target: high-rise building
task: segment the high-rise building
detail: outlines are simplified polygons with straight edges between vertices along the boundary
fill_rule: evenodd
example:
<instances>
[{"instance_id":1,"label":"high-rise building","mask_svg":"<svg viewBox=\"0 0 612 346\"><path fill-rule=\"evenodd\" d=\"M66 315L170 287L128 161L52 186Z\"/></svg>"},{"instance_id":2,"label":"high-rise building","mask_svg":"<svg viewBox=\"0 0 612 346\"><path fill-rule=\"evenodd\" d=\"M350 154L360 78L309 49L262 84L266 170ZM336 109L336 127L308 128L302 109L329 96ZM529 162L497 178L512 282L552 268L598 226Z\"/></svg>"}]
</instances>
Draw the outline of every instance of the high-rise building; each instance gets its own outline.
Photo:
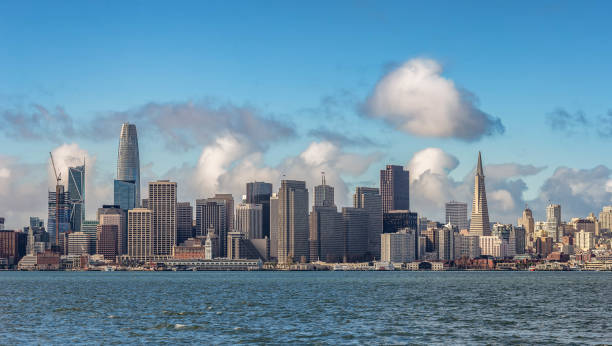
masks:
<instances>
[{"instance_id":1,"label":"high-rise building","mask_svg":"<svg viewBox=\"0 0 612 346\"><path fill-rule=\"evenodd\" d=\"M115 261L118 254L117 244L118 226L115 224L99 224L97 227L96 254L103 255L105 260Z\"/></svg>"},{"instance_id":2,"label":"high-rise building","mask_svg":"<svg viewBox=\"0 0 612 346\"><path fill-rule=\"evenodd\" d=\"M138 207L140 200L140 175L139 152L136 125L128 123L123 123L121 130L118 150L117 173L117 180L124 181L133 181L135 185L135 198L136 207Z\"/></svg>"},{"instance_id":3,"label":"high-rise building","mask_svg":"<svg viewBox=\"0 0 612 346\"><path fill-rule=\"evenodd\" d=\"M48 222L47 222L50 241L52 245L60 245L60 241L63 237L62 234L70 230L70 224L71 206L70 193L64 190L64 185L58 185L59 192L58 196L56 191L48 191Z\"/></svg>"},{"instance_id":4,"label":"high-rise building","mask_svg":"<svg viewBox=\"0 0 612 346\"><path fill-rule=\"evenodd\" d=\"M326 184L325 180L325 176L323 174L322 181L321 185L315 186L314 191L314 206L323 206L328 207L335 206L334 199L334 188Z\"/></svg>"},{"instance_id":5,"label":"high-rise building","mask_svg":"<svg viewBox=\"0 0 612 346\"><path fill-rule=\"evenodd\" d=\"M262 225L263 217L263 206L260 204L245 203L247 204L239 204L236 210L235 227L235 231L242 233L245 239L263 239L263 233Z\"/></svg>"},{"instance_id":6,"label":"high-rise building","mask_svg":"<svg viewBox=\"0 0 612 346\"><path fill-rule=\"evenodd\" d=\"M522 226L524 228L525 238L523 243L527 248L527 246L531 247L533 240L535 229L535 224L532 212L532 210L526 207L523 212L522 217L519 218L517 222L518 226Z\"/></svg>"},{"instance_id":7,"label":"high-rise building","mask_svg":"<svg viewBox=\"0 0 612 346\"><path fill-rule=\"evenodd\" d=\"M206 236L212 229L218 238L214 245L218 245L219 249L214 249L214 253L216 257L218 256L222 257L226 256L227 242L227 235L229 232L227 221L226 212L227 202L224 200L211 198L207 199L200 199L196 200L196 236Z\"/></svg>"},{"instance_id":8,"label":"high-rise building","mask_svg":"<svg viewBox=\"0 0 612 346\"><path fill-rule=\"evenodd\" d=\"M152 220L152 214L151 210L143 208L136 208L128 211L128 240L127 253L130 259L141 261L147 261L153 258L153 243Z\"/></svg>"},{"instance_id":9,"label":"high-rise building","mask_svg":"<svg viewBox=\"0 0 612 346\"><path fill-rule=\"evenodd\" d=\"M70 225L71 231L76 232L80 231L82 222L85 220L85 164L79 166L68 168L68 191L70 195L71 211Z\"/></svg>"},{"instance_id":10,"label":"high-rise building","mask_svg":"<svg viewBox=\"0 0 612 346\"><path fill-rule=\"evenodd\" d=\"M338 213L336 206L314 206L310 215L309 222L310 234L309 238L310 250L310 260L315 261L319 260L329 262L341 262L345 253L345 237L342 213Z\"/></svg>"},{"instance_id":11,"label":"high-rise building","mask_svg":"<svg viewBox=\"0 0 612 346\"><path fill-rule=\"evenodd\" d=\"M126 211L130 210L136 207L138 202L136 195L136 185L134 181L114 180L114 205L118 205L122 209Z\"/></svg>"},{"instance_id":12,"label":"high-rise building","mask_svg":"<svg viewBox=\"0 0 612 346\"><path fill-rule=\"evenodd\" d=\"M380 259L380 252L381 247L380 243L383 230L383 224L382 201L378 188L366 187L356 187L355 193L353 196L353 207L365 209L368 214L368 251L375 259Z\"/></svg>"},{"instance_id":13,"label":"high-rise building","mask_svg":"<svg viewBox=\"0 0 612 346\"><path fill-rule=\"evenodd\" d=\"M177 219L177 244L182 244L184 241L193 236L192 232L193 230L193 208L189 202L179 202L176 207Z\"/></svg>"},{"instance_id":14,"label":"high-rise building","mask_svg":"<svg viewBox=\"0 0 612 346\"><path fill-rule=\"evenodd\" d=\"M0 230L0 259L5 259L7 264L10 266L17 265L19 261L22 257L26 255L27 239L27 235L22 232L18 232L11 230Z\"/></svg>"},{"instance_id":15,"label":"high-rise building","mask_svg":"<svg viewBox=\"0 0 612 346\"><path fill-rule=\"evenodd\" d=\"M309 236L308 213L309 206L308 201L308 190L304 181L286 180L282 180L278 194L279 200L278 255L278 263L289 263L293 261L308 261L309 253L309 244L308 240Z\"/></svg>"},{"instance_id":16,"label":"high-rise building","mask_svg":"<svg viewBox=\"0 0 612 346\"><path fill-rule=\"evenodd\" d=\"M270 198L270 251L270 256L277 259L278 249L278 243L279 221L279 199L277 193L273 193Z\"/></svg>"},{"instance_id":17,"label":"high-rise building","mask_svg":"<svg viewBox=\"0 0 612 346\"><path fill-rule=\"evenodd\" d=\"M467 203L460 202L454 201L450 201L445 204L446 223L449 223L457 227L459 230L468 229L467 210Z\"/></svg>"},{"instance_id":18,"label":"high-rise building","mask_svg":"<svg viewBox=\"0 0 612 346\"><path fill-rule=\"evenodd\" d=\"M478 158L477 169L475 177L474 190L474 195L472 209L472 215L470 223L470 230L469 228L470 235L484 236L488 236L491 234L490 227L488 210L485 186L485 178L482 163L481 154L479 151Z\"/></svg>"},{"instance_id":19,"label":"high-rise building","mask_svg":"<svg viewBox=\"0 0 612 346\"><path fill-rule=\"evenodd\" d=\"M507 242L503 239L497 236L479 236L481 255L485 255L495 257L505 257L507 252Z\"/></svg>"},{"instance_id":20,"label":"high-rise building","mask_svg":"<svg viewBox=\"0 0 612 346\"><path fill-rule=\"evenodd\" d=\"M545 228L547 232L549 237L552 238L552 242L556 242L560 241L560 237L559 233L561 222L561 206L557 204L549 204L546 209L546 224Z\"/></svg>"},{"instance_id":21,"label":"high-rise building","mask_svg":"<svg viewBox=\"0 0 612 346\"><path fill-rule=\"evenodd\" d=\"M417 230L406 228L394 233L387 233L381 234L381 261L386 262L403 263L415 261L417 258L417 253L415 253L416 243L415 245Z\"/></svg>"},{"instance_id":22,"label":"high-rise building","mask_svg":"<svg viewBox=\"0 0 612 346\"><path fill-rule=\"evenodd\" d=\"M342 211L345 239L345 255L348 261L361 261L366 259L366 255L368 251L368 212L364 209L359 208L343 207Z\"/></svg>"},{"instance_id":23,"label":"high-rise building","mask_svg":"<svg viewBox=\"0 0 612 346\"><path fill-rule=\"evenodd\" d=\"M234 230L234 199L232 194L218 194L217 192L211 200L219 202L221 201L225 201L226 211L226 223L228 230Z\"/></svg>"},{"instance_id":24,"label":"high-rise building","mask_svg":"<svg viewBox=\"0 0 612 346\"><path fill-rule=\"evenodd\" d=\"M455 241L454 239L455 247L455 258L465 258L472 259L480 257L480 242L478 236L471 236L461 232L459 233L455 233Z\"/></svg>"},{"instance_id":25,"label":"high-rise building","mask_svg":"<svg viewBox=\"0 0 612 346\"><path fill-rule=\"evenodd\" d=\"M580 231L575 233L575 247L581 250L586 251L593 249L595 246L594 237L592 232L589 232L584 230L580 230Z\"/></svg>"},{"instance_id":26,"label":"high-rise building","mask_svg":"<svg viewBox=\"0 0 612 346\"><path fill-rule=\"evenodd\" d=\"M176 210L177 198L177 184L168 180L159 180L154 182L149 182L148 186L149 194L148 198L149 202L149 209L151 213L153 236L153 252L154 256L163 257L171 257L173 246L176 245L177 227L177 214Z\"/></svg>"},{"instance_id":27,"label":"high-rise building","mask_svg":"<svg viewBox=\"0 0 612 346\"><path fill-rule=\"evenodd\" d=\"M100 222L97 220L85 220L82 224L81 231L87 235L89 240L89 244L88 248L89 250L89 254L95 254L96 248L97 230L97 226Z\"/></svg>"},{"instance_id":28,"label":"high-rise building","mask_svg":"<svg viewBox=\"0 0 612 346\"><path fill-rule=\"evenodd\" d=\"M273 187L272 184L263 182L250 182L246 184L246 203L255 204L262 204L262 238L267 237L271 239L270 230L270 198L272 194ZM272 255L276 257L276 252Z\"/></svg>"},{"instance_id":29,"label":"high-rise building","mask_svg":"<svg viewBox=\"0 0 612 346\"><path fill-rule=\"evenodd\" d=\"M409 210L391 210L383 214L383 233L395 233L404 228L408 228L412 229L417 230L418 225L417 223L418 217L417 213L410 212Z\"/></svg>"},{"instance_id":30,"label":"high-rise building","mask_svg":"<svg viewBox=\"0 0 612 346\"><path fill-rule=\"evenodd\" d=\"M69 234L68 241L68 255L81 255L90 253L90 235L84 232L73 232Z\"/></svg>"},{"instance_id":31,"label":"high-rise building","mask_svg":"<svg viewBox=\"0 0 612 346\"><path fill-rule=\"evenodd\" d=\"M518 254L523 254L525 253L526 243L526 233L525 228L521 226L516 226L518 227L512 227L513 238L515 239L515 253Z\"/></svg>"},{"instance_id":32,"label":"high-rise building","mask_svg":"<svg viewBox=\"0 0 612 346\"><path fill-rule=\"evenodd\" d=\"M455 259L455 242L454 244L455 237L455 233L451 224L443 227L439 229L437 233L438 253L438 259L445 261L451 261Z\"/></svg>"},{"instance_id":33,"label":"high-rise building","mask_svg":"<svg viewBox=\"0 0 612 346\"><path fill-rule=\"evenodd\" d=\"M599 226L600 232L604 233L608 233L612 232L612 205L610 206L604 206L602 210L603 211L599 213Z\"/></svg>"},{"instance_id":34,"label":"high-rise building","mask_svg":"<svg viewBox=\"0 0 612 346\"><path fill-rule=\"evenodd\" d=\"M410 210L409 197L409 172L401 166L391 165L387 165L385 170L380 170L380 189L382 201L382 208L384 214L391 210Z\"/></svg>"},{"instance_id":35,"label":"high-rise building","mask_svg":"<svg viewBox=\"0 0 612 346\"><path fill-rule=\"evenodd\" d=\"M127 222L126 211L122 209L116 205L103 205L103 207L98 209L97 213L99 225L117 225L117 237L116 235L117 243L117 255L124 255L127 251Z\"/></svg>"}]
</instances>

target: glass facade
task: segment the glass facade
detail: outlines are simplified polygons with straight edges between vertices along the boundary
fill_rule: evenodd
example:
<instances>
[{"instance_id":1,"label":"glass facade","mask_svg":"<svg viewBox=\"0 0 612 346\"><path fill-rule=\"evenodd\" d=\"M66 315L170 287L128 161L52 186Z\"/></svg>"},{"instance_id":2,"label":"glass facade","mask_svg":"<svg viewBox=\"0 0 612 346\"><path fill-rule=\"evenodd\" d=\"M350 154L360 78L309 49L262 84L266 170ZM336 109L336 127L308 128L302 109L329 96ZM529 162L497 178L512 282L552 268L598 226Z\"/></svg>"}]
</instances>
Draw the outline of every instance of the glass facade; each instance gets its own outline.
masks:
<instances>
[{"instance_id":1,"label":"glass facade","mask_svg":"<svg viewBox=\"0 0 612 346\"><path fill-rule=\"evenodd\" d=\"M124 123L121 129L118 153L117 170L117 180L122 181L133 181L135 185L135 206L138 207L140 199L140 181L139 158L139 151L136 126L134 124Z\"/></svg>"},{"instance_id":2,"label":"glass facade","mask_svg":"<svg viewBox=\"0 0 612 346\"><path fill-rule=\"evenodd\" d=\"M68 191L70 195L70 200L72 212L70 218L70 230L77 232L81 230L81 225L85 218L85 165L72 167L68 167Z\"/></svg>"},{"instance_id":3,"label":"glass facade","mask_svg":"<svg viewBox=\"0 0 612 346\"><path fill-rule=\"evenodd\" d=\"M135 208L137 199L136 196L136 186L134 180L128 181L118 180L114 180L114 205L118 205L122 209L127 211Z\"/></svg>"}]
</instances>

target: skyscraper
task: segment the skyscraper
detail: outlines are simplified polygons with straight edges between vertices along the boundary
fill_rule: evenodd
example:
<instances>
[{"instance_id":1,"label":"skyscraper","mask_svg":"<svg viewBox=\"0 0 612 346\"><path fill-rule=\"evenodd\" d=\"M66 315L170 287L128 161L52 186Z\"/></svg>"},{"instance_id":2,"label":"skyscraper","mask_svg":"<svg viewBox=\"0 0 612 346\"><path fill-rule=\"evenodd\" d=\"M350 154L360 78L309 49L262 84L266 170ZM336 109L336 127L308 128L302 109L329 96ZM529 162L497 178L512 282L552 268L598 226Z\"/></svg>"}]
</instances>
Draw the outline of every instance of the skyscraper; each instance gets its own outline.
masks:
<instances>
[{"instance_id":1,"label":"skyscraper","mask_svg":"<svg viewBox=\"0 0 612 346\"><path fill-rule=\"evenodd\" d=\"M279 199L277 193L273 193L270 198L270 256L277 259L278 249L278 243L279 221Z\"/></svg>"},{"instance_id":2,"label":"skyscraper","mask_svg":"<svg viewBox=\"0 0 612 346\"><path fill-rule=\"evenodd\" d=\"M474 190L474 194L472 210L472 214L469 231L470 235L484 236L488 236L491 234L485 186L485 178L482 164L481 153L479 152L478 156L477 169L475 177Z\"/></svg>"},{"instance_id":3,"label":"skyscraper","mask_svg":"<svg viewBox=\"0 0 612 346\"><path fill-rule=\"evenodd\" d=\"M599 220L600 232L603 233L607 233L611 231L612 231L612 206L604 206L599 214Z\"/></svg>"},{"instance_id":4,"label":"skyscraper","mask_svg":"<svg viewBox=\"0 0 612 346\"><path fill-rule=\"evenodd\" d=\"M365 209L368 214L368 252L377 259L380 259L381 243L381 235L383 231L383 224L382 203L378 188L366 187L357 187L353 196L353 207Z\"/></svg>"},{"instance_id":5,"label":"skyscraper","mask_svg":"<svg viewBox=\"0 0 612 346\"><path fill-rule=\"evenodd\" d=\"M335 206L334 201L334 188L326 184L324 174L322 177L322 181L321 185L315 186L314 191L314 195L315 197L314 202L314 206L327 206L325 207Z\"/></svg>"},{"instance_id":6,"label":"skyscraper","mask_svg":"<svg viewBox=\"0 0 612 346\"><path fill-rule=\"evenodd\" d=\"M149 182L148 187L149 192L148 203L151 211L153 242L153 255L159 257L167 257L171 256L173 246L176 245L177 223L177 213L176 211L177 197L176 193L177 189L177 184L168 180L159 180L155 182Z\"/></svg>"},{"instance_id":7,"label":"skyscraper","mask_svg":"<svg viewBox=\"0 0 612 346\"><path fill-rule=\"evenodd\" d=\"M210 198L208 199L200 199L196 200L196 236L206 236L212 229L218 238L218 242L214 243L220 247L214 250L215 255L222 257L226 255L227 235L229 232L227 221L226 212L227 200Z\"/></svg>"},{"instance_id":8,"label":"skyscraper","mask_svg":"<svg viewBox=\"0 0 612 346\"><path fill-rule=\"evenodd\" d=\"M305 181L286 180L282 180L278 194L279 202L278 263L289 263L293 261L307 261L309 256L309 245L308 240L309 236L308 215L308 192Z\"/></svg>"},{"instance_id":9,"label":"skyscraper","mask_svg":"<svg viewBox=\"0 0 612 346\"><path fill-rule=\"evenodd\" d=\"M50 243L57 246L63 238L63 233L69 231L70 227L71 204L70 201L70 193L64 190L64 185L59 185L57 190L48 192L48 221L47 223ZM59 194L55 192L59 190Z\"/></svg>"},{"instance_id":10,"label":"skyscraper","mask_svg":"<svg viewBox=\"0 0 612 346\"><path fill-rule=\"evenodd\" d=\"M128 246L127 253L131 260L146 261L152 259L153 255L153 238L152 229L151 210L143 208L136 208L128 211Z\"/></svg>"},{"instance_id":11,"label":"skyscraper","mask_svg":"<svg viewBox=\"0 0 612 346\"><path fill-rule=\"evenodd\" d=\"M348 261L363 261L368 251L368 212L364 209L359 208L343 207L342 212L344 229L345 243L345 255Z\"/></svg>"},{"instance_id":12,"label":"skyscraper","mask_svg":"<svg viewBox=\"0 0 612 346\"><path fill-rule=\"evenodd\" d=\"M98 254L103 255L105 260L110 260L115 261L118 254L119 255L117 247L118 240L117 239L118 229L117 225L113 224L99 224L97 227L96 252Z\"/></svg>"},{"instance_id":13,"label":"skyscraper","mask_svg":"<svg viewBox=\"0 0 612 346\"><path fill-rule=\"evenodd\" d=\"M381 192L383 213L386 213L391 210L410 210L409 197L409 172L401 166L393 165L387 165L385 170L380 170L380 186Z\"/></svg>"},{"instance_id":14,"label":"skyscraper","mask_svg":"<svg viewBox=\"0 0 612 346\"><path fill-rule=\"evenodd\" d=\"M242 233L245 239L259 239L263 238L262 226L263 212L263 208L261 204L245 203L247 204L239 204L236 209L235 226L235 231Z\"/></svg>"},{"instance_id":15,"label":"skyscraper","mask_svg":"<svg viewBox=\"0 0 612 346\"><path fill-rule=\"evenodd\" d=\"M533 234L535 230L535 225L532 210L527 207L526 207L523 212L522 217L518 219L518 225L524 227L527 239L528 238L530 238Z\"/></svg>"},{"instance_id":16,"label":"skyscraper","mask_svg":"<svg viewBox=\"0 0 612 346\"><path fill-rule=\"evenodd\" d=\"M134 124L124 123L121 129L118 151L117 172L117 180L126 181L133 181L135 185L135 203L136 207L140 205L140 177L139 154L138 142L136 126Z\"/></svg>"},{"instance_id":17,"label":"skyscraper","mask_svg":"<svg viewBox=\"0 0 612 346\"><path fill-rule=\"evenodd\" d=\"M246 184L246 203L258 204L262 204L262 237L266 237L271 238L270 231L270 198L272 194L272 190L273 188L272 184L264 182L250 182ZM272 255L276 257L276 252Z\"/></svg>"},{"instance_id":18,"label":"skyscraper","mask_svg":"<svg viewBox=\"0 0 612 346\"><path fill-rule=\"evenodd\" d=\"M117 254L121 255L126 253L127 241L127 219L125 210L122 209L115 205L103 205L103 207L98 209L97 213L99 225L117 225L117 233L116 237L117 243Z\"/></svg>"},{"instance_id":19,"label":"skyscraper","mask_svg":"<svg viewBox=\"0 0 612 346\"><path fill-rule=\"evenodd\" d=\"M458 227L459 230L468 229L467 212L467 203L465 203L454 201L450 201L445 204L446 218L446 222Z\"/></svg>"},{"instance_id":20,"label":"skyscraper","mask_svg":"<svg viewBox=\"0 0 612 346\"><path fill-rule=\"evenodd\" d=\"M218 201L216 202L224 201L226 209L226 223L228 230L228 232L234 229L234 199L232 194L222 194L216 193L213 198L208 200Z\"/></svg>"},{"instance_id":21,"label":"skyscraper","mask_svg":"<svg viewBox=\"0 0 612 346\"><path fill-rule=\"evenodd\" d=\"M193 228L193 209L189 202L178 202L177 205L177 245L182 244L184 241L193 236L192 232Z\"/></svg>"},{"instance_id":22,"label":"skyscraper","mask_svg":"<svg viewBox=\"0 0 612 346\"><path fill-rule=\"evenodd\" d=\"M114 205L118 205L122 209L126 211L130 210L136 207L138 202L136 196L136 183L132 180L128 181L120 180L114 180Z\"/></svg>"},{"instance_id":23,"label":"skyscraper","mask_svg":"<svg viewBox=\"0 0 612 346\"><path fill-rule=\"evenodd\" d=\"M68 167L68 191L70 195L71 211L70 223L72 232L79 232L81 229L81 225L85 218L85 166L84 164L80 166L72 167Z\"/></svg>"},{"instance_id":24,"label":"skyscraper","mask_svg":"<svg viewBox=\"0 0 612 346\"><path fill-rule=\"evenodd\" d=\"M309 234L310 258L311 261L320 260L330 262L337 262L342 261L345 251L345 238L342 213L338 213L336 206L314 206L310 215L309 222L310 236Z\"/></svg>"},{"instance_id":25,"label":"skyscraper","mask_svg":"<svg viewBox=\"0 0 612 346\"><path fill-rule=\"evenodd\" d=\"M557 204L549 204L546 209L546 230L548 234L548 237L552 238L553 242L557 242L560 241L559 230L561 223L561 206Z\"/></svg>"}]
</instances>

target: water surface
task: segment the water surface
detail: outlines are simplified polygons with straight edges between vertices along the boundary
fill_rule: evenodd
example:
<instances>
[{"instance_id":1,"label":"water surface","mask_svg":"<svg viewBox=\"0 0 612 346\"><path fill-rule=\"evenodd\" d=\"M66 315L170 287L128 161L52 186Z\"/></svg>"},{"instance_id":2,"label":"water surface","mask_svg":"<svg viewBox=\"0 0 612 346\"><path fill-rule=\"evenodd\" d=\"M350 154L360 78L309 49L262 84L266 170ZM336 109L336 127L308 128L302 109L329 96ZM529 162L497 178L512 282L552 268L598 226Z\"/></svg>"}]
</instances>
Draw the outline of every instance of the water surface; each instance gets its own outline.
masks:
<instances>
[{"instance_id":1,"label":"water surface","mask_svg":"<svg viewBox=\"0 0 612 346\"><path fill-rule=\"evenodd\" d=\"M0 311L1 315L0 344L35 343L40 344L91 343L119 344L130 343L203 343L226 344L244 343L305 344L406 344L543 343L612 344L612 308L610 301L612 290L612 273L608 272L145 272L0 272Z\"/></svg>"}]
</instances>

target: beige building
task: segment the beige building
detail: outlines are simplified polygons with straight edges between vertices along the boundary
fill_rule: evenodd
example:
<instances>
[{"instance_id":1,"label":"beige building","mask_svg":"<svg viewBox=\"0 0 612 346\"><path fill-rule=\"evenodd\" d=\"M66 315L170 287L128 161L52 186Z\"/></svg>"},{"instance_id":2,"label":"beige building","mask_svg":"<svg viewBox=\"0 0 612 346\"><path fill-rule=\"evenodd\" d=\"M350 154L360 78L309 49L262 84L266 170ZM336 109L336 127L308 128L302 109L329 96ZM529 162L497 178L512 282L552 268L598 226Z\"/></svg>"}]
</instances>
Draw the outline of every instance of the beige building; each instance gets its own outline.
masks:
<instances>
[{"instance_id":1,"label":"beige building","mask_svg":"<svg viewBox=\"0 0 612 346\"><path fill-rule=\"evenodd\" d=\"M576 248L581 250L586 251L593 249L595 246L594 236L592 232L591 232L583 230L580 231L575 233L575 246Z\"/></svg>"},{"instance_id":2,"label":"beige building","mask_svg":"<svg viewBox=\"0 0 612 346\"><path fill-rule=\"evenodd\" d=\"M177 197L176 193L177 189L177 184L168 180L160 180L148 184L149 193L148 200L148 207L151 212L153 243L153 255L160 258L171 257L173 247L176 243L177 235L177 213L176 211Z\"/></svg>"},{"instance_id":3,"label":"beige building","mask_svg":"<svg viewBox=\"0 0 612 346\"><path fill-rule=\"evenodd\" d=\"M263 218L263 206L260 204L255 204L247 203L245 204L239 204L236 209L235 226L235 231L242 233L248 239L259 239L263 238L263 230L262 226Z\"/></svg>"},{"instance_id":4,"label":"beige building","mask_svg":"<svg viewBox=\"0 0 612 346\"><path fill-rule=\"evenodd\" d=\"M606 232L608 233L612 231L612 206L604 206L602 212L599 213L599 220L600 232Z\"/></svg>"},{"instance_id":5,"label":"beige building","mask_svg":"<svg viewBox=\"0 0 612 346\"><path fill-rule=\"evenodd\" d=\"M147 261L153 259L153 245L152 222L152 213L149 209L141 208L136 208L128 211L128 240L127 253L130 258L136 260Z\"/></svg>"},{"instance_id":6,"label":"beige building","mask_svg":"<svg viewBox=\"0 0 612 346\"><path fill-rule=\"evenodd\" d=\"M68 239L68 255L76 255L89 254L90 250L90 235L86 233L82 232L74 232L69 234Z\"/></svg>"},{"instance_id":7,"label":"beige building","mask_svg":"<svg viewBox=\"0 0 612 346\"><path fill-rule=\"evenodd\" d=\"M408 228L406 228L394 233L387 233L381 234L381 262L405 263L415 261L417 258L415 240L416 242L416 231Z\"/></svg>"}]
</instances>

